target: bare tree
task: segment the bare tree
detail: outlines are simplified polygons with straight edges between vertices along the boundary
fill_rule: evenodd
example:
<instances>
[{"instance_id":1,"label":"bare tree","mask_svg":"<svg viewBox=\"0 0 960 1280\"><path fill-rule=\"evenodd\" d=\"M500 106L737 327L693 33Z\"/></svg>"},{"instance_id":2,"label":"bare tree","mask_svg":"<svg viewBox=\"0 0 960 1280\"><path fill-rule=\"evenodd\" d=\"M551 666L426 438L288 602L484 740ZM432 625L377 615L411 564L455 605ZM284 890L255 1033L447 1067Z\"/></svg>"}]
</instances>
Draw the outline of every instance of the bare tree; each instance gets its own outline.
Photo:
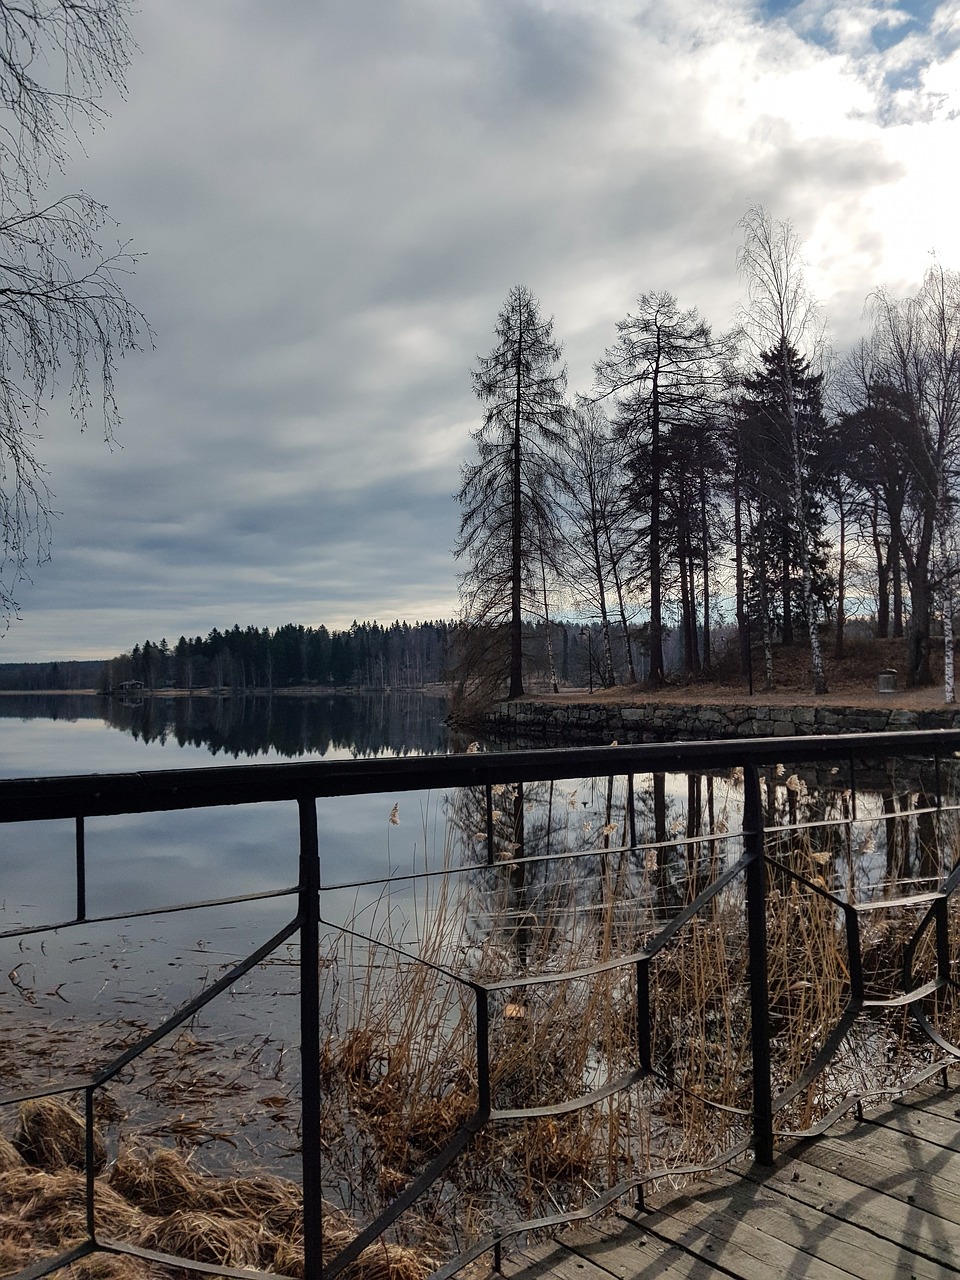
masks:
<instances>
[{"instance_id":1,"label":"bare tree","mask_svg":"<svg viewBox=\"0 0 960 1280\"><path fill-rule=\"evenodd\" d=\"M626 649L631 680L635 679L623 587L622 563L633 543L623 503L623 476L626 464L626 447L622 438L613 434L606 416L598 405L587 403L575 411L561 451L559 496L563 511L561 565L576 606L599 618L602 648L602 684L610 688L615 682L610 616L611 612L610 592L615 593Z\"/></svg>"},{"instance_id":2,"label":"bare tree","mask_svg":"<svg viewBox=\"0 0 960 1280\"><path fill-rule=\"evenodd\" d=\"M897 301L881 290L872 297L876 367L869 409L882 397L896 408L907 482L905 493L905 532L901 547L910 591L911 613L908 634L909 663L907 679L911 685L931 684L930 643L932 611L935 597L952 573L952 527L960 477L960 275L937 264L929 269L916 296ZM877 424L886 429L890 449L889 414Z\"/></svg>"},{"instance_id":3,"label":"bare tree","mask_svg":"<svg viewBox=\"0 0 960 1280\"><path fill-rule=\"evenodd\" d=\"M47 400L63 381L68 385L70 412L82 430L96 419L109 443L120 421L113 382L118 359L151 337L144 316L124 297L124 279L137 261L121 243L112 251L102 243L109 220L105 207L81 191L51 199L45 192L51 172L64 166L77 121L94 126L105 117L100 98L109 84L122 90L133 43L127 23L132 0L23 0L16 4L0 0L0 519L3 525L3 548L0 557L0 616L16 614L15 590L31 563L49 556L52 498L47 471L38 450Z\"/></svg>"},{"instance_id":4,"label":"bare tree","mask_svg":"<svg viewBox=\"0 0 960 1280\"><path fill-rule=\"evenodd\" d=\"M793 514L797 532L804 605L809 636L814 692L826 693L826 681L818 625L818 610L813 584L809 511L804 481L804 452L807 445L802 436L793 375L791 369L791 352L802 353L807 345L818 346L817 309L805 285L799 239L790 222L774 222L761 206L753 204L741 222L744 239L738 257L738 267L747 287L748 304L743 313L744 328L759 350L777 353L781 388L782 410L787 421L791 462Z\"/></svg>"},{"instance_id":5,"label":"bare tree","mask_svg":"<svg viewBox=\"0 0 960 1280\"><path fill-rule=\"evenodd\" d=\"M685 490L681 474L710 418L713 397L724 387L723 366L729 344L727 338L715 338L695 308L682 312L676 298L668 292L651 292L638 298L637 311L617 323L618 339L595 367L597 398L613 396L617 406L616 427L627 443L630 501L641 527L633 552L650 584L650 682L655 688L665 681L663 632L665 570L670 566L670 544L677 548L679 523L700 501ZM686 570L682 545L673 558L679 578Z\"/></svg>"}]
</instances>

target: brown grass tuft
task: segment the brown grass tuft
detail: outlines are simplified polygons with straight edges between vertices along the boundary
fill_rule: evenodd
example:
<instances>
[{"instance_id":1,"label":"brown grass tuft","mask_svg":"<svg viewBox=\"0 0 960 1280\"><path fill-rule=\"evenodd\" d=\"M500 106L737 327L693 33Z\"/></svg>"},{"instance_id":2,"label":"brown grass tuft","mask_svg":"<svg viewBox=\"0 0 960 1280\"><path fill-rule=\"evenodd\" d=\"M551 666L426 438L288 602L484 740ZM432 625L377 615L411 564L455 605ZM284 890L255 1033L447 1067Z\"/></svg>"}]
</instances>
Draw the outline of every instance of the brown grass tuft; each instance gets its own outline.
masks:
<instances>
[{"instance_id":1,"label":"brown grass tuft","mask_svg":"<svg viewBox=\"0 0 960 1280\"><path fill-rule=\"evenodd\" d=\"M147 1212L159 1215L167 1215L179 1210L209 1207L211 1198L210 1191L212 1180L193 1171L179 1153L171 1149L161 1148L147 1156L122 1151L109 1176L110 1184L116 1192Z\"/></svg>"},{"instance_id":2,"label":"brown grass tuft","mask_svg":"<svg viewBox=\"0 0 960 1280\"><path fill-rule=\"evenodd\" d=\"M86 1234L85 1181L81 1174L65 1170L55 1174L39 1173L18 1178L23 1185L20 1211L23 1221L33 1223L53 1243L61 1245L84 1238ZM143 1226L143 1216L141 1212L103 1182L97 1182L94 1203L94 1220L96 1229L114 1238L131 1241L136 1239ZM13 1180L18 1175L6 1174L2 1180Z\"/></svg>"},{"instance_id":3,"label":"brown grass tuft","mask_svg":"<svg viewBox=\"0 0 960 1280\"><path fill-rule=\"evenodd\" d=\"M263 1233L259 1223L194 1209L181 1209L150 1225L141 1235L139 1243L142 1247L172 1254L189 1260L234 1267L257 1267L260 1262L260 1247Z\"/></svg>"},{"instance_id":4,"label":"brown grass tuft","mask_svg":"<svg viewBox=\"0 0 960 1280\"><path fill-rule=\"evenodd\" d=\"M4 1136L0 1134L0 1174L11 1170L23 1168L23 1158L11 1142Z\"/></svg>"},{"instance_id":5,"label":"brown grass tuft","mask_svg":"<svg viewBox=\"0 0 960 1280\"><path fill-rule=\"evenodd\" d=\"M27 1163L51 1171L67 1168L83 1169L85 1164L85 1145L86 1129L84 1117L55 1098L40 1098L21 1103L13 1145ZM100 1171L106 1164L106 1148L101 1134L95 1128L93 1138L94 1164L95 1171Z\"/></svg>"},{"instance_id":6,"label":"brown grass tuft","mask_svg":"<svg viewBox=\"0 0 960 1280\"><path fill-rule=\"evenodd\" d=\"M152 1280L157 1274L148 1263L131 1256L105 1253L94 1253L71 1266L64 1274L66 1280Z\"/></svg>"}]
</instances>

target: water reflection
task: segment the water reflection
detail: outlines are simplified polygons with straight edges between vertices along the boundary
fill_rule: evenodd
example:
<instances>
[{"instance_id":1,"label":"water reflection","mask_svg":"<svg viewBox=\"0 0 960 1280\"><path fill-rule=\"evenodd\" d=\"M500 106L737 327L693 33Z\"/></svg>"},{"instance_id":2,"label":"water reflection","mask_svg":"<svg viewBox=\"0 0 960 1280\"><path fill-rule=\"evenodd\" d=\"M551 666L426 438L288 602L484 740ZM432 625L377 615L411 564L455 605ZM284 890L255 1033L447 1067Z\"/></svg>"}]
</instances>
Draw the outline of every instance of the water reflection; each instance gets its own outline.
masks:
<instances>
[{"instance_id":1,"label":"water reflection","mask_svg":"<svg viewBox=\"0 0 960 1280\"><path fill-rule=\"evenodd\" d=\"M0 698L0 719L42 719L64 722L99 720L146 744L201 748L213 755L249 758L272 754L285 758L335 755L359 757L441 753L458 749L458 742L443 723L447 703L445 698L409 691L368 694L332 693L318 696L166 697L123 699L94 696L20 695Z\"/></svg>"}]
</instances>

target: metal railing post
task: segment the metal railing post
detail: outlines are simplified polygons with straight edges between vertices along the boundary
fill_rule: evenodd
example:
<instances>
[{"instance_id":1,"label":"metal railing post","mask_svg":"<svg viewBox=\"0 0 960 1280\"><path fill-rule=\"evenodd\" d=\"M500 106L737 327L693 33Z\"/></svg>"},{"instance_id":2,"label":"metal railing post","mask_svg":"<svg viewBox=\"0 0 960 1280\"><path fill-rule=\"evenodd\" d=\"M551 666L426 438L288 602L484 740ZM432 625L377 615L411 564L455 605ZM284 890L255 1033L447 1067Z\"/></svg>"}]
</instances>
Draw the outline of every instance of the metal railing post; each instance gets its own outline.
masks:
<instances>
[{"instance_id":1,"label":"metal railing post","mask_svg":"<svg viewBox=\"0 0 960 1280\"><path fill-rule=\"evenodd\" d=\"M747 857L746 886L750 985L753 1086L753 1144L757 1163L768 1165L774 1163L771 1064L769 1036L769 1002L767 964L766 910L766 880L764 860L764 837L759 775L756 765L744 767L744 798L743 831L744 850Z\"/></svg>"},{"instance_id":2,"label":"metal railing post","mask_svg":"<svg viewBox=\"0 0 960 1280\"><path fill-rule=\"evenodd\" d=\"M76 918L79 922L86 918L86 885L85 862L85 828L83 815L78 815L75 820L76 828L75 846L76 850Z\"/></svg>"},{"instance_id":3,"label":"metal railing post","mask_svg":"<svg viewBox=\"0 0 960 1280\"><path fill-rule=\"evenodd\" d=\"M299 869L301 1083L301 1135L304 1243L304 1280L320 1280L323 1263L322 1224L322 1185L320 1143L320 1001L319 978L319 854L316 801L312 795L298 799L300 844Z\"/></svg>"}]
</instances>

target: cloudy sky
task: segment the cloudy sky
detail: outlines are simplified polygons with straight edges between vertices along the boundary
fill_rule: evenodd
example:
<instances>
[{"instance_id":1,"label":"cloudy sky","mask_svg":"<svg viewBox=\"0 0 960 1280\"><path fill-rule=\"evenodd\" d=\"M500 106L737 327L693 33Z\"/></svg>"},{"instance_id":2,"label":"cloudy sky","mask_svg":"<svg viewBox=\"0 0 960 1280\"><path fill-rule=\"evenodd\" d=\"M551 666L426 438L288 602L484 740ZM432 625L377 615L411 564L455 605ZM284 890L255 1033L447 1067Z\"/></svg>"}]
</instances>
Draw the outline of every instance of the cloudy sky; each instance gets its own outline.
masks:
<instances>
[{"instance_id":1,"label":"cloudy sky","mask_svg":"<svg viewBox=\"0 0 960 1280\"><path fill-rule=\"evenodd\" d=\"M125 360L119 374L122 448L108 450L92 431L79 437L59 399L51 403L42 445L57 503L53 556L19 591L22 615L0 642L0 661L107 655L152 637L204 634L213 627L449 616L456 610L456 487L478 414L468 376L478 354L490 350L497 312L515 282L532 288L564 346L572 391L589 390L592 366L641 292L667 288L721 329L732 322L740 293L735 267L739 220L751 200L793 223L804 239L809 279L840 347L861 333L864 297L880 283L901 294L916 288L934 250L946 266L960 266L960 0L857 3L841 0L373 0L142 0L126 100L109 97L110 118L51 189L81 188L104 201L143 258L127 292L153 324L157 349Z\"/></svg>"}]
</instances>

